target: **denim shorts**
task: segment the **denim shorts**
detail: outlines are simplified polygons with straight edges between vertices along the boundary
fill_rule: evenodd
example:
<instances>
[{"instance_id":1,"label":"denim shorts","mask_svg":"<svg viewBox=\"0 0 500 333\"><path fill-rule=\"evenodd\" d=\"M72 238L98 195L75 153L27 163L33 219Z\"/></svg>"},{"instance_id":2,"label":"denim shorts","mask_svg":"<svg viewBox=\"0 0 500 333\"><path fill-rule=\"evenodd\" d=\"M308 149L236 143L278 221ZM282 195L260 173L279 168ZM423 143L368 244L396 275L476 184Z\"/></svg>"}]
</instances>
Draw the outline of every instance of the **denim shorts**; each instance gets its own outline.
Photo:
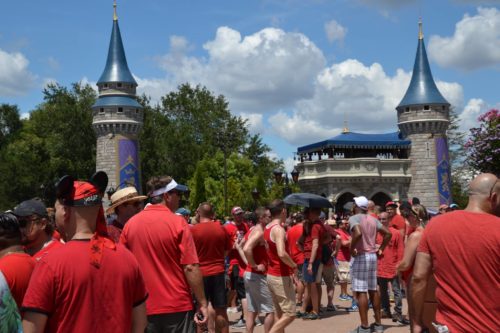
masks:
<instances>
[{"instance_id":1,"label":"denim shorts","mask_svg":"<svg viewBox=\"0 0 500 333\"><path fill-rule=\"evenodd\" d=\"M303 267L303 276L304 282L308 283L321 282L322 270L322 265L320 260L316 260L313 262L312 269L312 275L307 272L307 268L309 264L309 259L305 259L304 262L302 269Z\"/></svg>"}]
</instances>

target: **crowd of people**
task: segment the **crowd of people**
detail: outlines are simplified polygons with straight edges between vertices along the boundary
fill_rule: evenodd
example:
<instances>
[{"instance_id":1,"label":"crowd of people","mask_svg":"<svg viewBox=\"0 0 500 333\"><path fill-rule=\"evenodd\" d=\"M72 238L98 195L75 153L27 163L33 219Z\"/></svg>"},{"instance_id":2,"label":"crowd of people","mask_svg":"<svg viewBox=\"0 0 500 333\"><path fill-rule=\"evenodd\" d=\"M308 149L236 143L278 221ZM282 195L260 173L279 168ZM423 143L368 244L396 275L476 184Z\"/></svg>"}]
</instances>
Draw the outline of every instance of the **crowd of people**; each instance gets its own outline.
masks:
<instances>
[{"instance_id":1,"label":"crowd of people","mask_svg":"<svg viewBox=\"0 0 500 333\"><path fill-rule=\"evenodd\" d=\"M187 188L168 176L154 177L148 183L148 196L140 195L134 187L126 187L111 194L109 207L104 211L103 198L108 181L105 172L98 172L86 181L76 180L69 176L62 177L57 184L54 208L49 208L38 198L23 201L11 210L0 214L0 332L230 332L228 313L241 313L241 318L232 326L252 333L256 325L262 325L266 333L283 332L295 319L318 320L327 312L341 311L333 304L335 284L340 284L340 301L350 302L345 310L359 312L359 324L352 332L364 333L385 331L381 319L389 318L413 332L499 332L500 238L500 183L495 175L483 173L470 182L469 203L463 210L443 206L435 217L416 199L400 202L388 202L382 208L363 196L356 197L339 213L318 207L290 208L280 198L247 212L238 206L232 208L230 218L217 219L214 206L209 202L199 203L194 214L179 205ZM326 291L327 306L321 307L323 283ZM368 315L372 307L375 321L370 323ZM407 298L408 309L403 309L403 297Z\"/></svg>"}]
</instances>

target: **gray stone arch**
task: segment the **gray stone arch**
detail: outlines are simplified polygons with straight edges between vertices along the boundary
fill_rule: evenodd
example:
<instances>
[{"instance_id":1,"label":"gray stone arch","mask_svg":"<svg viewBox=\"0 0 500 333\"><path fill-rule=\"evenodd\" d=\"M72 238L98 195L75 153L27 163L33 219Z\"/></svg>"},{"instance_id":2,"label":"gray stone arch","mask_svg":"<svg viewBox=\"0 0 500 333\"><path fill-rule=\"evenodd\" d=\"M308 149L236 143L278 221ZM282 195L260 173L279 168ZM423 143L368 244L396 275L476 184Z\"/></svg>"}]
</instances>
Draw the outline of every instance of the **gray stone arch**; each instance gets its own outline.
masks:
<instances>
[{"instance_id":1,"label":"gray stone arch","mask_svg":"<svg viewBox=\"0 0 500 333\"><path fill-rule=\"evenodd\" d=\"M378 205L382 207L385 207L385 205L388 201L392 201L393 200L391 196L384 190L377 190L372 193L369 198L371 200L376 204L374 205Z\"/></svg>"}]
</instances>

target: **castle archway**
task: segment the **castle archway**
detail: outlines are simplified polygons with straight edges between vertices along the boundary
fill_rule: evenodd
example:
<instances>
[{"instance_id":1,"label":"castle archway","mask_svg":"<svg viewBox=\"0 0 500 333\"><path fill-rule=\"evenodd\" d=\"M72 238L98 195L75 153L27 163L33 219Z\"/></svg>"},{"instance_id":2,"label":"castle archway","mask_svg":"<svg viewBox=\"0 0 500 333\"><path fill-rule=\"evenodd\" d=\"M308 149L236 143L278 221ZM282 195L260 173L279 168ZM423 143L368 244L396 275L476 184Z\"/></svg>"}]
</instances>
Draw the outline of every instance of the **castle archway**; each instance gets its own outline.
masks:
<instances>
[{"instance_id":1,"label":"castle archway","mask_svg":"<svg viewBox=\"0 0 500 333\"><path fill-rule=\"evenodd\" d=\"M337 214L342 215L343 211L343 207L346 203L355 201L353 200L355 196L355 195L350 192L345 192L337 198L335 206L335 212L336 210Z\"/></svg>"},{"instance_id":2,"label":"castle archway","mask_svg":"<svg viewBox=\"0 0 500 333\"><path fill-rule=\"evenodd\" d=\"M386 203L392 200L390 196L382 192L378 192L372 196L371 199L375 204L376 205L378 205L384 208Z\"/></svg>"}]
</instances>

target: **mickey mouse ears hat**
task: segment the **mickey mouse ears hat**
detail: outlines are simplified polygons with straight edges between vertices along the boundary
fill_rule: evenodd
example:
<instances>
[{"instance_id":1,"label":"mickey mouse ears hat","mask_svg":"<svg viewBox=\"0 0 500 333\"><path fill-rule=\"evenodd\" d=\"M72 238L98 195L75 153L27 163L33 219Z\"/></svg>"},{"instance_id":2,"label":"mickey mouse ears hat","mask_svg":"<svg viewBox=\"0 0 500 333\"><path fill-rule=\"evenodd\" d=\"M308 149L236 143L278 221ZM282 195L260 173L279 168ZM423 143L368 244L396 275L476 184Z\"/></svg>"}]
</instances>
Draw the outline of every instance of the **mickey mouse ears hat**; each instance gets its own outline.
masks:
<instances>
[{"instance_id":1,"label":"mickey mouse ears hat","mask_svg":"<svg viewBox=\"0 0 500 333\"><path fill-rule=\"evenodd\" d=\"M108 183L108 177L106 173L102 171L100 171L91 176L88 182L82 181L75 181L73 177L68 175L62 177L56 184L56 198L60 200L63 205L76 207L91 206L96 206L101 204L103 195Z\"/></svg>"}]
</instances>

